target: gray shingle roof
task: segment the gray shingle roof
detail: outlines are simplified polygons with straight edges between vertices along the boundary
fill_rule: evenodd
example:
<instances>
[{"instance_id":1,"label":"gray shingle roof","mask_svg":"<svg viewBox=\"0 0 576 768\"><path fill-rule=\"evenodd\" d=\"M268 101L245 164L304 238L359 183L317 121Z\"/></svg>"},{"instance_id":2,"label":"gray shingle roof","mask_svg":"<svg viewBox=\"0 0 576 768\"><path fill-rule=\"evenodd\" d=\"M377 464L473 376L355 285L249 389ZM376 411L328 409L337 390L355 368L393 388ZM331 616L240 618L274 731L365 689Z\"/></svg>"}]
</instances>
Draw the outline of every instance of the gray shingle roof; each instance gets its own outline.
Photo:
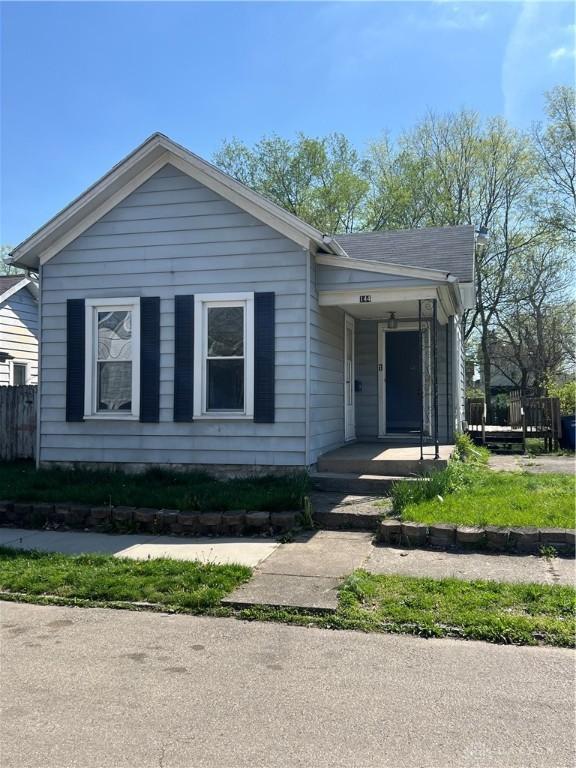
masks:
<instances>
[{"instance_id":1,"label":"gray shingle roof","mask_svg":"<svg viewBox=\"0 0 576 768\"><path fill-rule=\"evenodd\" d=\"M11 276L0 276L0 294L1 294L8 290L21 281L26 276L23 274L19 275Z\"/></svg>"},{"instance_id":2,"label":"gray shingle roof","mask_svg":"<svg viewBox=\"0 0 576 768\"><path fill-rule=\"evenodd\" d=\"M334 238L344 249L351 258L388 262L396 264L435 269L451 273L463 282L473 282L474 268L474 227L470 225L424 228L408 230L368 232L338 235Z\"/></svg>"}]
</instances>

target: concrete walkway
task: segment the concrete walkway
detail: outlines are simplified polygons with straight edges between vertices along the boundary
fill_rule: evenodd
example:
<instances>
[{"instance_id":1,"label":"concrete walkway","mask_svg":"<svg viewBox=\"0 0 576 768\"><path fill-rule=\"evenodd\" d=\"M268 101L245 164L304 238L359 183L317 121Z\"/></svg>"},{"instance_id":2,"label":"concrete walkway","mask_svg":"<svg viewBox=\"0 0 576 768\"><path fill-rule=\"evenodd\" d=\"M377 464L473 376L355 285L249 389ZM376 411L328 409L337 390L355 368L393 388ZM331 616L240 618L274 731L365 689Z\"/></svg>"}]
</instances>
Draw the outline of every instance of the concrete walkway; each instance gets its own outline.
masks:
<instances>
[{"instance_id":1,"label":"concrete walkway","mask_svg":"<svg viewBox=\"0 0 576 768\"><path fill-rule=\"evenodd\" d=\"M552 455L526 456L518 455L491 455L488 462L489 467L497 471L502 471L513 472L517 471L535 474L560 473L565 474L576 474L576 458L572 455Z\"/></svg>"},{"instance_id":2,"label":"concrete walkway","mask_svg":"<svg viewBox=\"0 0 576 768\"><path fill-rule=\"evenodd\" d=\"M118 535L88 532L58 531L42 531L8 528L0 528L0 546L8 546L21 549L33 549L45 552L60 552L66 554L99 553L110 554L119 557L135 559L168 558L182 560L195 560L220 564L234 563L254 567L263 561L281 545L273 539L259 538L191 538L132 534Z\"/></svg>"},{"instance_id":3,"label":"concrete walkway","mask_svg":"<svg viewBox=\"0 0 576 768\"><path fill-rule=\"evenodd\" d=\"M370 572L377 574L394 574L423 577L440 578L452 577L465 580L473 580L477 579L521 583L566 584L576 584L576 566L573 558L547 558L530 555L518 555L452 552L423 550L405 550L392 547L374 546L363 567Z\"/></svg>"}]
</instances>

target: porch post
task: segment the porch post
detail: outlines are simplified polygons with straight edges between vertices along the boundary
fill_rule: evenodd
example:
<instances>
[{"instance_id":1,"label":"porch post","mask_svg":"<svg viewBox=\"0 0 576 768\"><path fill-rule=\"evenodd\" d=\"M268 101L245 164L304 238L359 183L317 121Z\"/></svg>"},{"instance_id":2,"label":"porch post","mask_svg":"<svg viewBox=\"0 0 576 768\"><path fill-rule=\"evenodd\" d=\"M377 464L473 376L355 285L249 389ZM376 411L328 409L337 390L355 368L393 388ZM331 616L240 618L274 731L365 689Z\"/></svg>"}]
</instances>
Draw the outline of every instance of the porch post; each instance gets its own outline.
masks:
<instances>
[{"instance_id":1,"label":"porch post","mask_svg":"<svg viewBox=\"0 0 576 768\"><path fill-rule=\"evenodd\" d=\"M450 380L450 338L451 318L448 318L448 321L446 325L445 338L445 369L446 379L445 383L446 391L446 436L448 440L450 433L451 416L450 413L450 388L449 384Z\"/></svg>"},{"instance_id":2,"label":"porch post","mask_svg":"<svg viewBox=\"0 0 576 768\"><path fill-rule=\"evenodd\" d=\"M437 300L435 297L432 301L433 317L432 315L433 331L433 386L434 408L434 426L435 460L440 458L439 450L438 429L438 371L437 348Z\"/></svg>"},{"instance_id":3,"label":"porch post","mask_svg":"<svg viewBox=\"0 0 576 768\"><path fill-rule=\"evenodd\" d=\"M423 374L423 354L422 331L422 300L418 299L418 306L419 357L418 376L420 396L420 460L424 460L423 449L424 416L424 397Z\"/></svg>"}]
</instances>

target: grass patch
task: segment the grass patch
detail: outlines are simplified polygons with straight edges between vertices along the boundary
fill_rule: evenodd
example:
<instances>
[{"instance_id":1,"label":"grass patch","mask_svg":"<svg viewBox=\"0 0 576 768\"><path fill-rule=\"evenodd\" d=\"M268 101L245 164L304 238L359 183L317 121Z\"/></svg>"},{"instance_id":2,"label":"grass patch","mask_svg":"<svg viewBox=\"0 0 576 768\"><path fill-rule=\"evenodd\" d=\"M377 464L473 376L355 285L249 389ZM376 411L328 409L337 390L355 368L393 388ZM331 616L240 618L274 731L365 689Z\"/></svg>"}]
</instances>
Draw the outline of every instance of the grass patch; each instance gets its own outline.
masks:
<instances>
[{"instance_id":1,"label":"grass patch","mask_svg":"<svg viewBox=\"0 0 576 768\"><path fill-rule=\"evenodd\" d=\"M400 631L431 637L453 636L492 642L531 645L542 643L568 647L574 645L575 630L576 590L567 586L531 584L511 584L488 581L464 581L451 578L437 580L426 578L369 574L363 571L357 571L350 576L341 590L339 611L345 619L368 631Z\"/></svg>"},{"instance_id":2,"label":"grass patch","mask_svg":"<svg viewBox=\"0 0 576 768\"><path fill-rule=\"evenodd\" d=\"M531 456L539 456L543 455L548 456L574 456L574 451L569 449L561 448L552 452L546 451L545 441L544 439L536 438L526 438L526 451Z\"/></svg>"},{"instance_id":3,"label":"grass patch","mask_svg":"<svg viewBox=\"0 0 576 768\"><path fill-rule=\"evenodd\" d=\"M240 509L274 511L301 510L308 487L308 477L302 473L286 476L267 476L243 479L217 480L204 473L194 472L176 472L153 468L141 474L129 474L119 471L53 468L36 470L32 464L22 462L0 464L0 498L17 501L70 502L97 505L131 506L187 510L220 511Z\"/></svg>"},{"instance_id":4,"label":"grass patch","mask_svg":"<svg viewBox=\"0 0 576 768\"><path fill-rule=\"evenodd\" d=\"M51 596L80 604L84 601L106 603L122 602L159 604L174 609L182 609L192 612L203 612L217 607L223 597L251 577L251 568L238 565L221 565L163 559L137 561L104 555L87 554L78 556L0 548L0 590L20 593L39 598Z\"/></svg>"},{"instance_id":5,"label":"grass patch","mask_svg":"<svg viewBox=\"0 0 576 768\"><path fill-rule=\"evenodd\" d=\"M575 496L574 477L557 474L535 475L524 473L500 473L481 468L465 469L449 467L445 472L449 474L449 485L444 484L444 478L431 477L427 491L433 491L428 498L410 498L410 493L404 492L401 519L431 524L441 522L470 526L525 527L523 526L575 528L574 506ZM444 486L437 490L438 485Z\"/></svg>"},{"instance_id":6,"label":"grass patch","mask_svg":"<svg viewBox=\"0 0 576 768\"><path fill-rule=\"evenodd\" d=\"M393 512L403 519L430 524L443 522L469 526L521 527L525 526L575 528L575 481L573 476L561 474L541 474L495 472L485 467L489 453L484 449L474 447L468 438L460 437L457 443L457 457L444 469L416 481L400 481L394 484L391 494Z\"/></svg>"}]
</instances>

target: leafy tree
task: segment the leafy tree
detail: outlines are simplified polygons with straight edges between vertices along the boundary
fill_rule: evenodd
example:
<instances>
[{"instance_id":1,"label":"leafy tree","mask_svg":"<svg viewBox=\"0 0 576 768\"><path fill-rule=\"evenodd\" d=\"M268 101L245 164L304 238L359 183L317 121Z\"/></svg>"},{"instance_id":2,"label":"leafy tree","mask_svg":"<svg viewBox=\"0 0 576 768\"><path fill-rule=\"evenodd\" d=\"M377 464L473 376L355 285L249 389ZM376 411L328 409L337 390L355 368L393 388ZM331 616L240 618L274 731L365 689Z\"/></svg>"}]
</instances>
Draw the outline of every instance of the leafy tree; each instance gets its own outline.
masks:
<instances>
[{"instance_id":1,"label":"leafy tree","mask_svg":"<svg viewBox=\"0 0 576 768\"><path fill-rule=\"evenodd\" d=\"M11 266L8 262L8 258L13 246L3 245L0 248L0 275L15 275L24 274L24 270Z\"/></svg>"},{"instance_id":2,"label":"leafy tree","mask_svg":"<svg viewBox=\"0 0 576 768\"><path fill-rule=\"evenodd\" d=\"M320 139L310 138L300 134L292 141L274 135L263 138L251 148L236 139L225 143L215 156L215 161L218 166L248 186L264 195L282 207L326 233L350 232L363 226L364 220L363 206L369 183L367 179L367 164L343 135L335 133Z\"/></svg>"},{"instance_id":3,"label":"leafy tree","mask_svg":"<svg viewBox=\"0 0 576 768\"><path fill-rule=\"evenodd\" d=\"M564 233L573 245L576 230L576 89L566 86L558 86L546 95L548 123L544 125L539 124L534 127L533 139L539 163L540 181L538 196L540 214L552 228Z\"/></svg>"}]
</instances>

